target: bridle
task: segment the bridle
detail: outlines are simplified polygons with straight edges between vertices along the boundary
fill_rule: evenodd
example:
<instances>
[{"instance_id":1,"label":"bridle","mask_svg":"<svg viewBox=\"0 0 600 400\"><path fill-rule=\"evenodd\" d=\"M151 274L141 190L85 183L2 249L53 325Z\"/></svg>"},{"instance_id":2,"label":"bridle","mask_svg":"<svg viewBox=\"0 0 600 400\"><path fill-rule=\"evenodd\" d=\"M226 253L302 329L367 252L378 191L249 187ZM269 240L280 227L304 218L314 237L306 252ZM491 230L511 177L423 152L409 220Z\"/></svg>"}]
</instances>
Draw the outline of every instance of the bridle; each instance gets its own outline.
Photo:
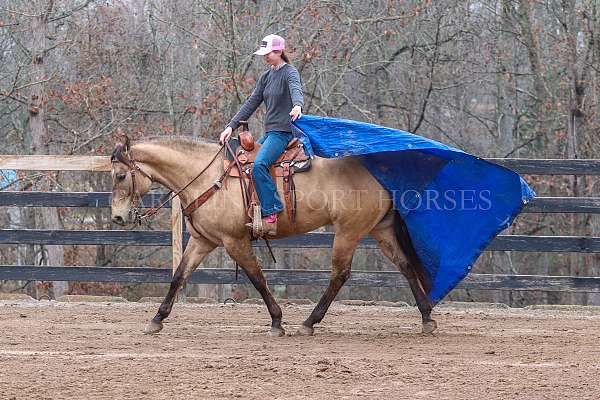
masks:
<instances>
[{"instance_id":1,"label":"bridle","mask_svg":"<svg viewBox=\"0 0 600 400\"><path fill-rule=\"evenodd\" d=\"M141 169L134 159L130 148L125 151L127 158L116 156L111 158L111 163L120 162L127 166L131 175L132 207L130 210L134 217L134 222L141 224L143 220L150 218L154 215L169 202L187 188L207 170L214 162L223 148L227 148L227 150L230 154L235 155L229 141L225 141L206 166L189 182L183 187L175 192L171 191L167 193L163 197L159 206L151 209L143 213L141 211L142 198L136 190L135 177L136 171L154 182L152 176ZM238 159L234 156L234 160L217 180L206 190L186 207L182 207L183 213L188 219L191 225L194 226L191 216L191 213L203 204L217 191L224 185L225 181L233 167L237 168L240 176L240 187L242 195L242 200L246 208L248 207L250 200L249 190L243 178L242 167ZM268 240L263 238L274 262L276 262L272 249ZM238 264L236 262L236 281L237 279Z\"/></svg>"},{"instance_id":2,"label":"bridle","mask_svg":"<svg viewBox=\"0 0 600 400\"><path fill-rule=\"evenodd\" d=\"M161 209L173 199L186 189L208 169L214 162L225 145L224 143L215 154L207 165L189 182L183 187L175 192L170 191L161 198L159 206L151 208L148 211L142 212L141 207L143 200L136 188L136 180L135 176L137 172L149 179L151 182L155 182L152 176L141 169L133 157L132 149L129 149L124 152L127 157L117 157L111 158L111 163L120 162L126 165L131 176L131 186L132 206L130 211L133 215L135 223L141 224L143 220L153 217ZM216 187L217 191L222 185L223 181L229 173L228 169L213 185L211 189ZM226 146L230 149L228 142Z\"/></svg>"},{"instance_id":3,"label":"bridle","mask_svg":"<svg viewBox=\"0 0 600 400\"><path fill-rule=\"evenodd\" d=\"M136 171L147 178L152 182L154 182L153 177L149 174L142 170L136 162L132 155L132 149L125 150L126 159L125 157L112 158L111 163L119 162L122 163L128 167L128 171L131 176L131 186L132 206L130 210L134 218L134 222L141 224L142 218L146 216L141 213L142 198L136 188Z\"/></svg>"}]
</instances>

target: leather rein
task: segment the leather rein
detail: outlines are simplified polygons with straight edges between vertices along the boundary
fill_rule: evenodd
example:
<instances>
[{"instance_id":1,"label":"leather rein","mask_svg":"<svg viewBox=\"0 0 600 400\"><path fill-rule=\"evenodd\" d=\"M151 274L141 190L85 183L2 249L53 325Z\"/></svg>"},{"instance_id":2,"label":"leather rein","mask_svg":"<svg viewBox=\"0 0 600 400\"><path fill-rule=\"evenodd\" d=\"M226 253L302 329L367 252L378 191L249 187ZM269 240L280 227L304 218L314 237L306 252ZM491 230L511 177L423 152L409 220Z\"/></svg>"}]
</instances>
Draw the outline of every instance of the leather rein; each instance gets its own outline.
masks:
<instances>
[{"instance_id":1,"label":"leather rein","mask_svg":"<svg viewBox=\"0 0 600 400\"><path fill-rule=\"evenodd\" d=\"M152 176L141 169L133 157L131 148L125 152L128 158L120 157L110 162L121 162L127 166L131 175L131 185L132 201L133 205L130 211L133 213L135 222L139 224L144 220L154 216L161 209L186 189L204 173L214 162L223 148L227 146L228 150L233 153L228 142L222 145L209 162L196 176L183 187L174 192L170 191L162 198L159 206L151 208L145 212L141 212L142 199L136 188L136 181L135 174L138 172L153 182L155 181ZM204 192L188 206L182 209L184 214L189 217L191 213L209 199L215 192L221 188L230 171L235 163L231 163L228 169L215 181L211 187ZM241 169L241 164L236 166Z\"/></svg>"},{"instance_id":2,"label":"leather rein","mask_svg":"<svg viewBox=\"0 0 600 400\"><path fill-rule=\"evenodd\" d=\"M162 208L169 202L187 188L207 170L214 162L223 148L226 147L230 154L234 155L234 162L230 163L228 167L220 177L205 191L188 205L184 208L182 205L182 212L186 216L193 228L192 213L203 204L217 191L223 186L231 170L234 166L238 169L241 192L245 210L249 207L251 199L250 190L243 177L243 169L232 148L228 140L226 141L215 154L207 165L189 182L182 188L174 192L170 190L163 198L168 197L158 207L152 208L143 213L141 212L142 198L136 190L135 177L136 170L153 182L152 176L145 172L137 165L130 149L126 152L127 159L120 157L110 162L121 162L127 166L131 175L132 181L131 189L132 191L132 202L134 205L131 209L136 223L141 224L143 220L153 217ZM276 262L269 240L263 237L273 261ZM236 281L237 279L238 265L236 261Z\"/></svg>"}]
</instances>

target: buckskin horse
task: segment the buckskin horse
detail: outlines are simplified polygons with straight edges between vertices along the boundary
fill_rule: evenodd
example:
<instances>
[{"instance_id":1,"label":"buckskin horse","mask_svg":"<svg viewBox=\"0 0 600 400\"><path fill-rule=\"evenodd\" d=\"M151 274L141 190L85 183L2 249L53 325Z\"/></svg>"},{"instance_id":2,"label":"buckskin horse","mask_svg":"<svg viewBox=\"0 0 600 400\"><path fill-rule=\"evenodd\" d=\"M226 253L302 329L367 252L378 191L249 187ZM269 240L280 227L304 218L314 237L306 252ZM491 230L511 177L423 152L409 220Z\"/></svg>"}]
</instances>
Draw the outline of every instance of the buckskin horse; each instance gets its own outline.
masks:
<instances>
[{"instance_id":1,"label":"buckskin horse","mask_svg":"<svg viewBox=\"0 0 600 400\"><path fill-rule=\"evenodd\" d=\"M162 331L163 320L169 316L178 291L207 254L220 245L244 271L265 302L272 320L269 335L276 337L286 335L282 325L282 311L270 291L252 246L252 234L245 225L249 219L242 199L244 189L238 183L240 177L228 177L226 173L223 147L214 142L177 137L147 140L131 145L128 140L116 146L112 154L112 221L120 225L133 224L138 217L141 199L149 190L153 182L160 184L179 196L183 207L203 197L202 205L189 214L186 222L190 239L172 279L169 290L157 313L143 330L149 335ZM313 335L315 324L321 322L333 300L350 275L352 258L359 241L368 234L374 238L383 252L407 279L422 317L422 333L432 333L438 326L431 316L432 306L426 295L429 285L413 247L404 221L394 208L387 192L354 156L335 159L314 158L310 170L294 175L297 192L294 220L287 213L280 214L276 239L305 233L330 224L335 232L332 251L332 269L328 286L317 305L298 330L298 335ZM281 179L277 179L278 192L283 195L283 184Z\"/></svg>"}]
</instances>

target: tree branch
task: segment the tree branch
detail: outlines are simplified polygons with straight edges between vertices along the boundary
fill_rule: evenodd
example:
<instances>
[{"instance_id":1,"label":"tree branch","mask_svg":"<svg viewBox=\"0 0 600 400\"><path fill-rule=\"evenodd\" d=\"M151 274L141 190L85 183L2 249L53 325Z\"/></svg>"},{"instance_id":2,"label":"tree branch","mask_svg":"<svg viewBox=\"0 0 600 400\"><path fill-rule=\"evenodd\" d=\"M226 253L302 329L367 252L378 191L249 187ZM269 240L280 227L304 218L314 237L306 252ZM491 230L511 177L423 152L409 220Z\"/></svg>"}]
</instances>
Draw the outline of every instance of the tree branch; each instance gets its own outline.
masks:
<instances>
[{"instance_id":1,"label":"tree branch","mask_svg":"<svg viewBox=\"0 0 600 400\"><path fill-rule=\"evenodd\" d=\"M48 20L50 22L54 22L71 16L75 13L84 9L87 8L88 5L94 1L95 0L85 0L84 2L70 10L65 11L59 15Z\"/></svg>"}]
</instances>

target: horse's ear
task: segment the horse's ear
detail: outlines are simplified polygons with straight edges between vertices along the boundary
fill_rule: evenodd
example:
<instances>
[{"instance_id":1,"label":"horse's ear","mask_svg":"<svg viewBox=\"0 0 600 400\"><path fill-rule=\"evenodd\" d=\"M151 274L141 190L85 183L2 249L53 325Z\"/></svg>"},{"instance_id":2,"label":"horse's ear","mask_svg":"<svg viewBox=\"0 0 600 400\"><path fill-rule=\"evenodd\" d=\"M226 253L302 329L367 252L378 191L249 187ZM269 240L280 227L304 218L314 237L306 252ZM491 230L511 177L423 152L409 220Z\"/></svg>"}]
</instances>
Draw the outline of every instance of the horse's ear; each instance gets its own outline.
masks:
<instances>
[{"instance_id":1,"label":"horse's ear","mask_svg":"<svg viewBox=\"0 0 600 400\"><path fill-rule=\"evenodd\" d=\"M121 157L121 153L123 149L123 145L121 144L117 144L114 149L111 155L110 162L119 161Z\"/></svg>"},{"instance_id":2,"label":"horse's ear","mask_svg":"<svg viewBox=\"0 0 600 400\"><path fill-rule=\"evenodd\" d=\"M123 151L126 153L128 153L130 149L130 142L131 144L130 138L126 135L124 135L123 144Z\"/></svg>"}]
</instances>

